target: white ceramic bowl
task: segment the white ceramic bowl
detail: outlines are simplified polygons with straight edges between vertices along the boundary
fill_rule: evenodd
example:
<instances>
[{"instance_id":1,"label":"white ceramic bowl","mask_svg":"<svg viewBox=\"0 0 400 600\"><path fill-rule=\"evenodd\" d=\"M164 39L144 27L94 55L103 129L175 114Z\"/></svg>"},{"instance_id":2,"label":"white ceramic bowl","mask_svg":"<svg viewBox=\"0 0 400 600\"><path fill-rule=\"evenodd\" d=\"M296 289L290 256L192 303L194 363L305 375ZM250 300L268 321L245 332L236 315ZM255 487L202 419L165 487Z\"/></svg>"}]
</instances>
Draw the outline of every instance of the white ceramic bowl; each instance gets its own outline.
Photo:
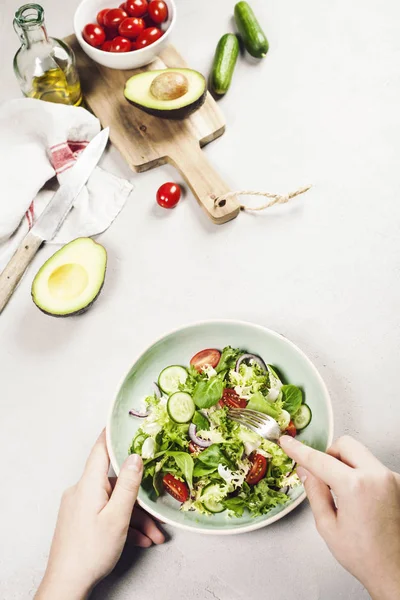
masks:
<instances>
[{"instance_id":1,"label":"white ceramic bowl","mask_svg":"<svg viewBox=\"0 0 400 600\"><path fill-rule=\"evenodd\" d=\"M88 44L82 37L82 31L85 25L89 23L96 23L96 17L98 12L104 8L117 8L121 2L117 0L82 0L75 13L74 18L74 28L75 34L80 45L86 54L94 61L104 66L115 69L124 70L139 68L152 62L163 48L170 42L170 36L176 20L176 8L174 0L165 0L168 7L168 20L161 26L165 32L161 38L149 46L135 51L124 53L115 53L102 51Z\"/></svg>"},{"instance_id":2,"label":"white ceramic bowl","mask_svg":"<svg viewBox=\"0 0 400 600\"><path fill-rule=\"evenodd\" d=\"M162 337L137 358L119 386L116 397L113 401L107 425L107 443L112 465L117 475L126 457L134 436L141 423L139 419L131 418L128 413L131 408L138 408L162 369L171 364L187 365L191 357L202 348L216 348L228 345L245 349L259 355L268 363L274 364L287 381L298 385L302 388L313 415L310 425L297 437L311 446L323 451L333 442L333 416L329 393L321 377L314 366L301 350L281 335L258 325L237 321L222 320L204 322L184 327ZM150 514L166 523L192 532L209 534L230 535L252 531L270 524L284 517L303 501L305 497L303 486L294 488L288 503L276 507L266 514L255 518L246 513L241 518L229 518L226 512L210 515L201 515L195 512L181 512L177 502L166 493L156 499L143 488L139 490L138 502Z\"/></svg>"}]
</instances>

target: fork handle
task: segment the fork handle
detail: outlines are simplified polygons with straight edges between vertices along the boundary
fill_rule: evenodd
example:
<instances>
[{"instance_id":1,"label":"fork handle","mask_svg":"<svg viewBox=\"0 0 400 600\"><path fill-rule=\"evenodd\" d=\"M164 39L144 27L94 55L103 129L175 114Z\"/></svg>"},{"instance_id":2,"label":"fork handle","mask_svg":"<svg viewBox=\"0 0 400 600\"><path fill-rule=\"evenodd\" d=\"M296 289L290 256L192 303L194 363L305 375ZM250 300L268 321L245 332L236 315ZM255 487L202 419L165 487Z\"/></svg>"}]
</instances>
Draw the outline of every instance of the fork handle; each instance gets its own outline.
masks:
<instances>
[{"instance_id":1,"label":"fork handle","mask_svg":"<svg viewBox=\"0 0 400 600\"><path fill-rule=\"evenodd\" d=\"M43 242L41 238L29 232L22 241L14 254L0 276L0 314L4 309L22 277L26 269L34 257Z\"/></svg>"}]
</instances>

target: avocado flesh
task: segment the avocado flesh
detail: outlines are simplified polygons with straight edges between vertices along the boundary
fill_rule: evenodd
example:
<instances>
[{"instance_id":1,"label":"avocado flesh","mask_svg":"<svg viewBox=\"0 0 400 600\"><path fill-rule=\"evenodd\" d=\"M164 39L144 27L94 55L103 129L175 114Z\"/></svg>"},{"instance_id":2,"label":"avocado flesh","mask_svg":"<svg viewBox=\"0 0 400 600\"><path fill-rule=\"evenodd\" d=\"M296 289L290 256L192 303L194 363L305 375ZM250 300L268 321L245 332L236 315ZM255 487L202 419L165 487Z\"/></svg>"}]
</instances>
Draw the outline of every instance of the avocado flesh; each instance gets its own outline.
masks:
<instances>
[{"instance_id":1,"label":"avocado flesh","mask_svg":"<svg viewBox=\"0 0 400 600\"><path fill-rule=\"evenodd\" d=\"M146 71L135 75L128 79L125 85L124 95L133 105L154 116L173 119L182 119L188 116L202 106L206 99L207 90L206 81L203 75L194 70L188 69L174 69ZM188 90L185 94L178 98L171 100L159 100L149 91L153 80L159 75L168 71L171 72L178 72L182 74L187 78L189 83Z\"/></svg>"},{"instance_id":2,"label":"avocado flesh","mask_svg":"<svg viewBox=\"0 0 400 600\"><path fill-rule=\"evenodd\" d=\"M67 244L59 250L45 262L34 278L31 291L33 301L39 309L47 314L55 316L67 316L79 314L88 309L98 296L104 283L107 261L106 249L89 238L79 238Z\"/></svg>"}]
</instances>

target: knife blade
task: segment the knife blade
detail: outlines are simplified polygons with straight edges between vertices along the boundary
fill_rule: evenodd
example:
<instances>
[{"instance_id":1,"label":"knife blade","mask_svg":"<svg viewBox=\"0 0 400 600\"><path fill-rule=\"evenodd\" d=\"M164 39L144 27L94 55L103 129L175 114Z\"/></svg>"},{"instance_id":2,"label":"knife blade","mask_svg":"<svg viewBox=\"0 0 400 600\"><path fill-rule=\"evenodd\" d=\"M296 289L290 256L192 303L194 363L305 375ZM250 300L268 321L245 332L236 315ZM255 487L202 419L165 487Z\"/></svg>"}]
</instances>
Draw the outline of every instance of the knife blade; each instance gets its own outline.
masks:
<instances>
[{"instance_id":1,"label":"knife blade","mask_svg":"<svg viewBox=\"0 0 400 600\"><path fill-rule=\"evenodd\" d=\"M78 159L76 164L72 168L67 182L59 188L32 228L31 233L43 241L50 241L57 233L69 212L73 203L83 188L92 173L103 153L107 143L109 135L109 128L105 128L93 138Z\"/></svg>"},{"instance_id":2,"label":"knife blade","mask_svg":"<svg viewBox=\"0 0 400 600\"><path fill-rule=\"evenodd\" d=\"M71 208L74 201L84 186L103 153L109 136L109 129L106 128L93 138L81 155L72 169L68 182L59 188L35 224L20 243L16 251L3 271L0 275L0 313L3 311L28 266L44 241L50 240L54 237L64 221Z\"/></svg>"}]
</instances>

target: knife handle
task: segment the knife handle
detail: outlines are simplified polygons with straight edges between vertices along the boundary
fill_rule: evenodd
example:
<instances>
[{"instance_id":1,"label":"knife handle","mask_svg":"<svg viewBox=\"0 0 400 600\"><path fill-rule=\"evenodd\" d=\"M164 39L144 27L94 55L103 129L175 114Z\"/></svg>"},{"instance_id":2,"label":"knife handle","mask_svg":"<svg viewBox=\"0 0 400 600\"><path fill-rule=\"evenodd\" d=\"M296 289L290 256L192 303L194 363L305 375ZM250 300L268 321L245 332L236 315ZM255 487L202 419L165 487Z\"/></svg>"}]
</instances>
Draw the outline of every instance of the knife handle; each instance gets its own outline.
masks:
<instances>
[{"instance_id":1,"label":"knife handle","mask_svg":"<svg viewBox=\"0 0 400 600\"><path fill-rule=\"evenodd\" d=\"M36 254L43 241L43 240L32 233L30 231L22 241L6 267L0 275L0 314L8 302L11 296L16 288L26 269Z\"/></svg>"}]
</instances>

